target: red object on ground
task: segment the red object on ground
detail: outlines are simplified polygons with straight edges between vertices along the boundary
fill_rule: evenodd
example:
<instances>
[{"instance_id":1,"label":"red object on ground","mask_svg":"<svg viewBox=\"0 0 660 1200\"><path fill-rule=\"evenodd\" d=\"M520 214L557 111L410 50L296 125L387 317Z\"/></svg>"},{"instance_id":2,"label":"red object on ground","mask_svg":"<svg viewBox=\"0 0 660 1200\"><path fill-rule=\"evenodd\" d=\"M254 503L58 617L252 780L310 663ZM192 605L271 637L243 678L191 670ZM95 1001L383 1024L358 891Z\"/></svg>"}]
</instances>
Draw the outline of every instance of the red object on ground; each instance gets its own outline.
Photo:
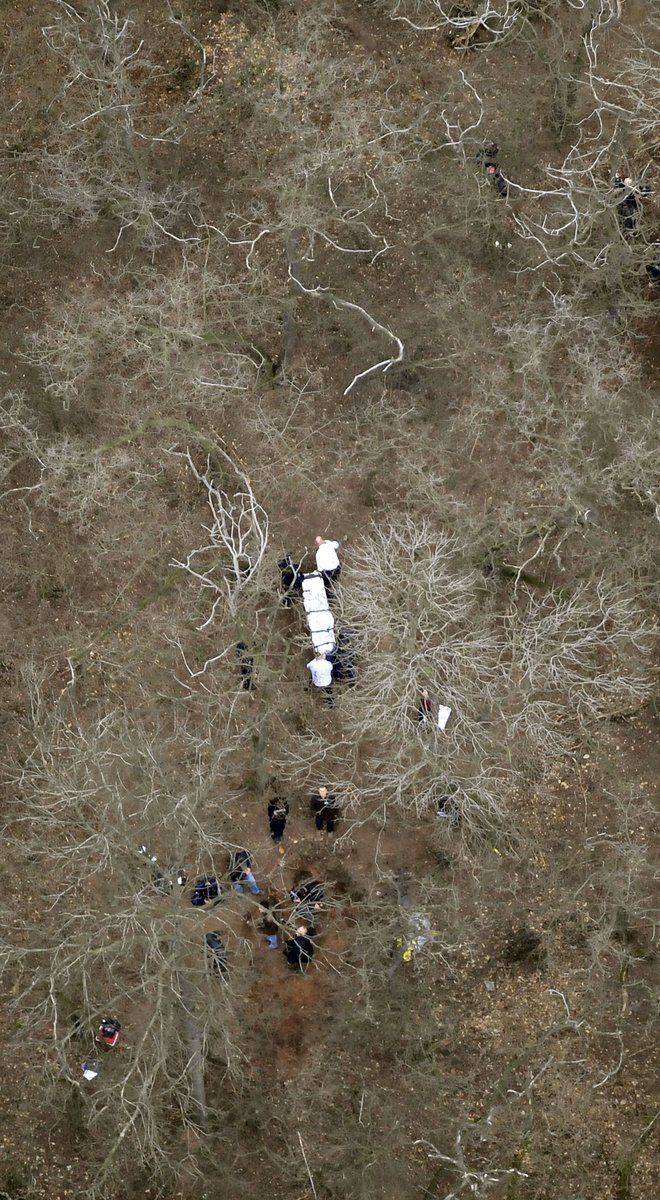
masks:
<instances>
[{"instance_id":1,"label":"red object on ground","mask_svg":"<svg viewBox=\"0 0 660 1200\"><path fill-rule=\"evenodd\" d=\"M99 1027L96 1040L101 1042L112 1049L118 1042L120 1032L120 1028L116 1022L104 1022Z\"/></svg>"}]
</instances>

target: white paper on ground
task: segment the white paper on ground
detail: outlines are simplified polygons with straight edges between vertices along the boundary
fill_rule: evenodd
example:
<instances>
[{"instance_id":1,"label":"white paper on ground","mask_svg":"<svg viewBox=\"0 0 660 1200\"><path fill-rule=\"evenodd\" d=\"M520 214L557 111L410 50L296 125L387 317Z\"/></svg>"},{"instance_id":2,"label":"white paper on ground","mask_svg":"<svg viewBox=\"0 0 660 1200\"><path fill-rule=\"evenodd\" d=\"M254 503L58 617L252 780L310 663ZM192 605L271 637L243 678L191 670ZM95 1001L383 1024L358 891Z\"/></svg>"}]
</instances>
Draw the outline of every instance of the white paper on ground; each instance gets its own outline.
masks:
<instances>
[{"instance_id":1,"label":"white paper on ground","mask_svg":"<svg viewBox=\"0 0 660 1200\"><path fill-rule=\"evenodd\" d=\"M438 710L438 717L437 721L438 727L442 732L445 729L452 711L450 707L443 705L439 705Z\"/></svg>"}]
</instances>

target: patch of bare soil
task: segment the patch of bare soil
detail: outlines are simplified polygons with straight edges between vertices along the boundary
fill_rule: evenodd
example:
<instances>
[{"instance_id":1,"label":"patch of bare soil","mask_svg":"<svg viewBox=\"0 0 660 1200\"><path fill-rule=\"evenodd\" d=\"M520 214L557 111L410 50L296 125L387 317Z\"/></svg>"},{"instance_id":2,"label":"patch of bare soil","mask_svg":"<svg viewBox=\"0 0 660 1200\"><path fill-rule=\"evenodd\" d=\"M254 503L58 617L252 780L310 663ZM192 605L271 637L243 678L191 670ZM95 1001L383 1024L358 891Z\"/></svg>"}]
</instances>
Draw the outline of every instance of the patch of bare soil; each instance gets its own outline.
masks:
<instances>
[{"instance_id":1,"label":"patch of bare soil","mask_svg":"<svg viewBox=\"0 0 660 1200\"><path fill-rule=\"evenodd\" d=\"M635 853L653 852L646 807L621 815L622 784L650 799L658 774L657 722L650 705L607 726L549 778L530 779L511 796L523 848L514 853L493 844L481 860L463 860L460 831L442 830L436 817L396 814L385 828L359 805L341 819L338 842L315 833L303 790L293 791L283 856L273 847L247 752L237 761L222 816L235 842L251 848L261 889L283 903L302 870L327 883L332 905L321 915L314 963L303 977L293 973L257 930L253 898L230 896L217 912L190 913L191 938L221 927L236 961L243 940L249 965L240 976L236 1026L251 1055L245 1067L246 1110L267 1096L270 1116L263 1126L258 1112L234 1151L254 1191L299 1200L310 1192L284 1155L298 1091L319 1067L346 994L344 968L352 963L355 909L365 895L405 871L463 889L464 919L484 932L468 957L399 968L384 990L406 989L404 1009L432 1002L431 1035L399 1061L391 1050L357 1048L354 1086L360 1072L396 1104L416 1185L413 1139L444 1134L441 1110L476 1122L537 1073L546 1131L532 1148L522 1125L514 1163L529 1177L502 1185L502 1196L551 1195L556 1188L601 1200L631 1200L654 1193L645 1141L635 1159L634 1188L620 1168L651 1116L650 992L656 957L647 933L616 917L626 892L606 854L635 828ZM487 236L443 219L444 194L463 187L468 169L437 154L432 140L419 158L419 172L438 185L437 212L403 176L392 185L393 250L375 261L366 282L322 245L305 264L306 284L354 296L404 334L410 361L381 379L384 453L367 463L360 448L366 393L346 390L355 374L379 358L381 344L367 323L339 316L322 296L303 309L289 371L309 373L311 398L298 425L275 385L261 393L264 421L256 433L238 409L203 431L231 442L241 462L272 480L271 540L280 549L309 553L318 532L338 537L345 553L381 516L383 496L406 508L408 485L397 480L397 399L415 406L419 447L443 449L443 430L469 394L472 382L496 364L499 344L490 335L504 314L526 303L515 271L525 260L517 245L509 259L494 250L495 237L513 230L511 215L496 215ZM2 727L13 762L30 748L23 664L30 657L46 670L49 703L71 695L81 716L91 718L112 686L135 709L145 701L155 729L172 672L166 649L159 663L147 634L191 627L189 583L168 566L204 523L205 501L181 472L165 473L149 513L114 506L85 530L29 505L34 465L16 469L3 511ZM138 4L135 18L159 71L145 83L146 115L163 114L193 95L200 82L200 42L215 78L186 117L185 138L156 155L155 177L193 183L215 215L230 211L233 190L256 191L253 148L246 144L252 89L272 88L274 13L295 24L297 6L198 3L188 17L192 39L173 24L164 4ZM350 72L365 72L364 105L378 105L389 90L414 110L442 92L460 70L477 86L490 116L488 133L502 142L505 173L533 188L542 165L558 156L557 134L537 79L539 60L523 41L458 56L439 33L414 33L384 19L381 8L346 1L333 7L331 48ZM100 440L132 433L143 417L109 431L92 401L66 412L45 388L42 377L15 357L29 332L75 293L103 306L103 273L115 269L128 290L134 265L128 240L110 261L117 222L105 217L88 228L68 221L12 248L2 290L6 322L0 369L29 398L42 432ZM31 1027L9 1017L2 1109L0 1188L13 1200L80 1196L90 1184L85 1126L89 1094L70 1088L58 1119L53 1118L53 1079L43 1080L52 1026ZM37 151L51 136L50 104L64 83L60 65L46 49L40 28L58 17L52 4L38 0L28 7L7 2L4 9L7 160ZM534 453L531 445L508 446L505 420L467 457L447 463L448 487L472 513L489 514L508 504ZM342 713L325 712L301 691L303 655L286 665L290 686L282 720L336 742ZM454 299L467 286L470 306L482 309L483 345L466 344L460 320L427 335L427 308L443 292ZM56 888L55 872L38 877L10 861L5 864L5 912L40 914L40 895ZM140 1034L144 1013L122 1012L123 1042L105 1065L117 1080ZM208 1097L222 1111L230 1084L212 1049ZM302 636L298 615L281 612L275 629L284 642ZM347 1184L320 1184L319 1196L355 1195L363 1161ZM102 905L113 881L102 875L91 881L84 900ZM287 277L283 249L263 248L264 264ZM388 1135L386 1111L369 1130L358 1121L359 1140ZM656 377L656 333L645 327L648 377ZM428 1064L446 1089L431 1103L426 1081ZM252 698L239 695L234 720L252 720ZM292 151L260 146L267 164ZM390 971L396 950L388 944L378 966ZM560 567L545 561L546 582L560 581ZM430 1194L449 1192L450 1180L436 1176ZM281 1156L272 1184L271 1138ZM155 444L166 451L177 439L154 434ZM364 1001L355 999L356 1046ZM373 65L380 73L373 92L366 71ZM12 784L8 825L17 818ZM369 1195L389 1197L386 1180ZM620 951L634 945L632 967ZM121 684L117 664L130 663Z\"/></svg>"}]
</instances>

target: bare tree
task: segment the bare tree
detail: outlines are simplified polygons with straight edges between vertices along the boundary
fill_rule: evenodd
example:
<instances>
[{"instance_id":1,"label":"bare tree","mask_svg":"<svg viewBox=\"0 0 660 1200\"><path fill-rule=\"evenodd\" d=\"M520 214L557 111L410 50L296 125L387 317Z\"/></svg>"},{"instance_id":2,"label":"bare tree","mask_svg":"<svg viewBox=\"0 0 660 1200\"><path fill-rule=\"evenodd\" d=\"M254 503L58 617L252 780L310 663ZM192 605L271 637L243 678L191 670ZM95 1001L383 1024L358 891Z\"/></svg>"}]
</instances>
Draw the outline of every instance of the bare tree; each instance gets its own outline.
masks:
<instances>
[{"instance_id":1,"label":"bare tree","mask_svg":"<svg viewBox=\"0 0 660 1200\"><path fill-rule=\"evenodd\" d=\"M208 797L217 777L208 770L183 793L177 790L165 766L168 745L165 730L147 730L120 710L99 712L93 722L80 720L69 694L52 707L42 672L31 670L25 676L30 688L32 748L12 783L22 799L10 819L12 845L41 875L33 914L14 921L1 950L2 965L19 981L15 997L26 1020L41 1033L56 1077L80 1087L80 1055L95 1058L94 1033L103 1017L119 1017L124 1031L118 1051L101 1062L100 1076L87 1096L87 1124L102 1151L94 1168L93 1193L111 1195L123 1167L134 1156L164 1179L172 1167L167 1135L173 1109L183 1129L202 1136L212 1107L206 1096L205 1071L209 1052L220 1058L231 1077L244 1062L233 1006L250 952L231 902L212 909L213 919L204 920L177 881L182 868L223 878L232 841L219 831L217 792L209 808ZM205 932L212 924L227 947L227 963L221 969L206 948ZM158 856L138 852L143 840Z\"/></svg>"},{"instance_id":2,"label":"bare tree","mask_svg":"<svg viewBox=\"0 0 660 1200\"><path fill-rule=\"evenodd\" d=\"M43 202L51 207L51 219L56 225L65 211L87 222L95 221L102 207L109 206L121 223L115 246L127 230L134 230L152 250L165 239L177 236L172 230L186 214L186 191L173 184L159 192L147 177L145 150L158 143L177 141L181 130L169 123L155 129L140 120L142 103L139 80L151 68L142 55L143 43L134 41L131 21L118 15L105 0L84 15L64 0L58 0L54 23L42 29L49 49L63 61L67 74L60 126L43 155Z\"/></svg>"},{"instance_id":3,"label":"bare tree","mask_svg":"<svg viewBox=\"0 0 660 1200\"><path fill-rule=\"evenodd\" d=\"M345 618L353 629L361 668L361 689L341 701L354 729L371 742L372 791L424 812L432 807L450 779L454 781L456 808L470 829L507 827L506 771L527 761L538 771L568 752L579 728L628 706L641 704L649 694L648 656L652 640L641 609L626 588L613 588L602 581L578 587L569 598L549 590L539 599L531 588L520 588L503 617L490 607L487 583L470 564L466 546L407 514L377 529L353 549L344 577ZM452 709L446 728L440 730L434 722L437 703ZM434 697L433 718L419 708L422 687Z\"/></svg>"},{"instance_id":4,"label":"bare tree","mask_svg":"<svg viewBox=\"0 0 660 1200\"><path fill-rule=\"evenodd\" d=\"M241 490L230 495L217 485L211 476L211 465L208 459L204 470L199 472L188 449L185 453L174 452L184 459L197 481L206 490L208 503L212 516L212 524L205 528L210 540L206 545L189 553L185 560L176 560L172 564L186 571L206 589L210 589L215 595L210 613L200 628L204 628L213 621L218 606L224 602L232 615L236 613L240 595L253 579L262 563L268 542L268 516L256 499L249 480L226 452L219 448L219 457L239 483ZM204 567L204 557L211 557L211 566Z\"/></svg>"}]
</instances>

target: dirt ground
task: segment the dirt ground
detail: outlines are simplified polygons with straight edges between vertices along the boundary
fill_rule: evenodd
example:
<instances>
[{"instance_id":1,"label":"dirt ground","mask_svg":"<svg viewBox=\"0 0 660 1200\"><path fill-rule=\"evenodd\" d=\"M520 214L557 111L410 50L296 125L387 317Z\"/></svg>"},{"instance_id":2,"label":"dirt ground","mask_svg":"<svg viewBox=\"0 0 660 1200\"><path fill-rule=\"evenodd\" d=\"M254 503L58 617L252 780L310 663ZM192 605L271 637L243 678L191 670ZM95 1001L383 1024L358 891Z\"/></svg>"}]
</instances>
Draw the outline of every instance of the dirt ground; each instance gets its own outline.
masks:
<instances>
[{"instance_id":1,"label":"dirt ground","mask_svg":"<svg viewBox=\"0 0 660 1200\"><path fill-rule=\"evenodd\" d=\"M200 389L168 398L155 377L133 377L114 339L101 344L95 377L69 406L46 385L44 371L23 357L31 335L76 309L95 314L136 292L141 270L177 276L182 246L171 238L151 257L126 235L112 253L120 224L102 209L93 222L27 204L19 239L4 246L0 375L8 390L23 392L44 445L67 436L89 448L122 449L154 473L132 493L124 479L84 523L32 494L40 473L27 453L12 464L2 506L2 713L6 790L3 890L8 946L54 945L66 913L50 899L63 891L60 860L23 851L23 767L33 747L26 662L38 663L45 706L87 732L115 704L162 739L164 772L175 795L198 786L200 821L233 846L250 846L259 884L282 901L302 873L324 880L330 901L319 927L314 968L298 977L263 943L250 898L231 895L218 911L190 912L187 896L149 901L172 906L186 938L220 927L232 949L236 1001L226 1026L243 1050L232 1075L219 1042L209 1047L206 1098L218 1116L203 1141L179 1124L175 1103L166 1119L169 1152L178 1165L163 1185L139 1162L111 1185L115 1196L220 1196L230 1187L283 1200L464 1195L454 1136L461 1127L476 1194L511 1200L645 1200L657 1191L655 1045L657 865L652 809L659 771L657 713L652 700L593 729L554 770L517 778L509 796L518 834L517 849L491 844L472 856L455 830L433 812L390 809L387 821L348 775L354 738L341 705L326 711L303 689L307 643L298 611L275 611L271 637L287 648L269 721L268 768L292 805L282 855L270 840L253 742L271 684L242 694L229 658L198 685L181 668L181 647L196 664L216 652L213 633L197 632L205 598L171 562L200 541L206 498L171 452L199 435L227 447L268 499L270 592L276 592L275 559L285 550L310 553L317 532L338 538L343 560L385 514L424 504L464 509L478 543L493 545L514 509L524 529L528 489L537 487L536 446L515 436L496 407L470 438L473 396L501 364L500 326L537 304L529 244L518 238L510 212L490 209L477 230L470 224L469 170L434 152L445 132L435 112L410 151L396 142L378 232L394 244L367 268L318 238L303 263L305 283L362 305L406 341L404 364L344 394L352 377L390 349L385 337L319 298L302 300L287 370L299 383L296 403L274 378L247 405L199 400ZM156 72L141 79L145 121L179 121L180 141L158 145L148 164L153 188L180 183L196 194L209 219L235 235L249 209L296 232L306 220L300 192L282 218L297 136L314 163L342 88L329 100L315 91L307 62L341 62L348 92L367 110L400 111L403 127L431 96L457 117L462 76L478 87L486 117L479 131L502 144L502 169L524 187L539 187L540 167L563 157L550 113L552 70L525 37L459 52L440 31L413 31L374 4L222 3L200 0L181 14L192 37L181 32L162 0L138 0L129 12ZM26 980L10 966L6 997L0 1190L13 1200L89 1195L104 1157L103 1136L85 1132L84 1105L62 1082L94 1046L69 1042L67 1067L53 1054L53 1023L19 1003ZM29 197L44 149L53 152L67 74L42 34L69 6L36 0L27 7L6 0L0 11L5 92L4 167ZM453 950L399 964L388 897L404 872L423 883L425 902ZM631 496L619 508L602 506L607 558L643 590L654 569L652 519ZM255 276L280 282L276 299L254 279L255 341L277 356L292 304L284 233L254 250ZM121 826L125 844L167 856L167 829L136 787ZM545 584L564 587L580 578L584 555L599 556L580 536L534 564ZM316 833L309 811L309 789L326 778L349 798L335 838ZM109 1081L119 1080L142 1035L147 1011L139 998L122 1008L122 1043L103 1063ZM116 871L106 863L79 886L80 908L118 911ZM657 321L646 309L634 328L644 386L658 393ZM650 16L641 2L610 32L606 63L613 72ZM271 93L291 94L300 75L299 128L267 120ZM200 42L213 60L214 79L189 113L181 110L198 83ZM189 875L227 867L220 853L185 864ZM226 285L229 291L246 251L228 245ZM199 713L231 694L227 717ZM307 42L304 61L295 59L297 23ZM562 26L569 47L578 15ZM289 47L286 79L277 44ZM346 189L355 184L347 150ZM372 770L366 735L364 778ZM357 137L346 115L346 143Z\"/></svg>"}]
</instances>

